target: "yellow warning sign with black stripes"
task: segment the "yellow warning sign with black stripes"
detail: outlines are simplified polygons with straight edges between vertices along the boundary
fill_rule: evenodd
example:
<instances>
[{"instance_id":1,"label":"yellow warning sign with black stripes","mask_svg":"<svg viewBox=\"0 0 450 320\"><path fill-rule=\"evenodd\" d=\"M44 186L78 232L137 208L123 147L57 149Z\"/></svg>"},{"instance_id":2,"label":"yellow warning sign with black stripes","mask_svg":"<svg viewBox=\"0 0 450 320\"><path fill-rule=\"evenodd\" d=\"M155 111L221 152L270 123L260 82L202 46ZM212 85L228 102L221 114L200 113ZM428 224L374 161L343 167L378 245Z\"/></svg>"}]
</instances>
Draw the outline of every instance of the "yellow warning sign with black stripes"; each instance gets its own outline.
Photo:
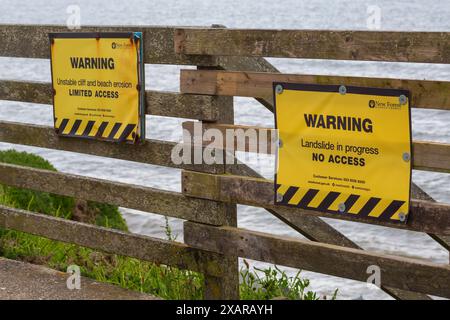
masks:
<instances>
[{"instance_id":1,"label":"yellow warning sign with black stripes","mask_svg":"<svg viewBox=\"0 0 450 320\"><path fill-rule=\"evenodd\" d=\"M274 198L276 204L296 207L340 215L350 215L367 219L378 219L406 223L409 211L411 176L411 129L409 92L405 90L367 88L338 85L316 85L285 83L274 83L274 93L276 124L279 140Z\"/></svg>"},{"instance_id":2,"label":"yellow warning sign with black stripes","mask_svg":"<svg viewBox=\"0 0 450 320\"><path fill-rule=\"evenodd\" d=\"M71 33L49 33L51 51L51 63L53 94L54 118L54 128L58 135L121 142L133 143L145 138L144 79L142 32L84 33Z\"/></svg>"}]
</instances>

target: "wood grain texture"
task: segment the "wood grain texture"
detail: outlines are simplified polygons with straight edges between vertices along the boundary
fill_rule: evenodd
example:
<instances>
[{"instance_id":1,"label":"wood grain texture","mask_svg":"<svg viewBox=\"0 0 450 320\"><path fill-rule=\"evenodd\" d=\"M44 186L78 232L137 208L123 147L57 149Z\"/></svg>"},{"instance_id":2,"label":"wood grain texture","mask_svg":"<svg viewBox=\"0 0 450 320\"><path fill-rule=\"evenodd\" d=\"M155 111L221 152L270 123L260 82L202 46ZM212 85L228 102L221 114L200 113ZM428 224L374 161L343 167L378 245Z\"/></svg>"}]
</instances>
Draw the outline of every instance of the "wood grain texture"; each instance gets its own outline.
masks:
<instances>
[{"instance_id":1,"label":"wood grain texture","mask_svg":"<svg viewBox=\"0 0 450 320\"><path fill-rule=\"evenodd\" d=\"M433 142L417 141L413 141L413 163L415 169L431 171L443 172L450 173L450 144L445 143Z\"/></svg>"},{"instance_id":2,"label":"wood grain texture","mask_svg":"<svg viewBox=\"0 0 450 320\"><path fill-rule=\"evenodd\" d=\"M217 276L221 276L222 270L219 260L221 255L192 248L184 244L120 231L40 214L27 211L0 206L0 228L24 232L58 241L75 244L104 252L126 256L160 264L164 264L190 270L208 273Z\"/></svg>"},{"instance_id":3,"label":"wood grain texture","mask_svg":"<svg viewBox=\"0 0 450 320\"><path fill-rule=\"evenodd\" d=\"M285 237L276 236L265 233L230 227L214 227L188 222L183 227L189 230L189 241L194 247L218 253L236 255L245 258L312 271L316 272L365 282L368 278L367 267L374 265L380 267L382 284L386 286L445 297L450 297L450 265L433 263L411 258L401 257L355 249Z\"/></svg>"},{"instance_id":4,"label":"wood grain texture","mask_svg":"<svg viewBox=\"0 0 450 320\"><path fill-rule=\"evenodd\" d=\"M333 214L304 209L281 206L274 204L274 188L273 181L263 179L229 175L214 175L201 173L187 172L183 172L182 186L185 194L211 200L215 200L227 202L235 202L241 204L266 208L279 212L283 212L287 215L310 215L365 223L390 227L400 229L431 233L439 235L450 235L450 204L444 204L421 200L412 199L410 205L410 211L407 224L403 224L377 220L366 217Z\"/></svg>"},{"instance_id":5,"label":"wood grain texture","mask_svg":"<svg viewBox=\"0 0 450 320\"><path fill-rule=\"evenodd\" d=\"M378 78L319 75L287 74L259 72L219 71L203 70L199 71L195 70L181 70L180 77L180 91L184 93L251 97L260 98L268 101L273 104L273 90L272 86L273 82L282 82L308 84L331 85L340 85L383 88L400 89L409 90L411 93L411 99L412 107L420 108L450 110L450 82L444 81L411 80L405 79Z\"/></svg>"},{"instance_id":6,"label":"wood grain texture","mask_svg":"<svg viewBox=\"0 0 450 320\"><path fill-rule=\"evenodd\" d=\"M0 184L73 197L79 199L101 202L133 209L214 225L223 225L230 221L236 221L231 216L227 215L225 209L229 204L187 197L180 193L162 190L154 188L128 184L64 173L38 169L19 166L10 164L0 163Z\"/></svg>"},{"instance_id":7,"label":"wood grain texture","mask_svg":"<svg viewBox=\"0 0 450 320\"><path fill-rule=\"evenodd\" d=\"M224 173L224 168L220 165L194 164L175 164L171 158L172 150L177 144L172 142L148 139L141 144L135 144L113 143L95 140L64 137L60 137L54 132L53 128L46 126L24 124L12 122L0 121L0 141L4 142L67 151L138 162L181 169L194 170L216 173Z\"/></svg>"},{"instance_id":8,"label":"wood grain texture","mask_svg":"<svg viewBox=\"0 0 450 320\"><path fill-rule=\"evenodd\" d=\"M224 271L223 276L217 277L209 275L205 275L204 280L204 299L211 300L234 300L239 299L239 265L237 256L230 255L222 256L222 264ZM218 123L234 124L234 119L233 98L228 99L221 104L221 112L220 116L217 120ZM237 226L237 205L233 203L225 203L226 207L218 213L224 217L224 223L221 225L232 226ZM189 236L185 233L189 231L183 230L185 243L189 244ZM226 168L225 164L221 164L225 173L226 172ZM203 69L204 67L198 67Z\"/></svg>"},{"instance_id":9,"label":"wood grain texture","mask_svg":"<svg viewBox=\"0 0 450 320\"><path fill-rule=\"evenodd\" d=\"M199 131L194 129L195 122L183 122L183 128L189 132L195 145L213 148L267 154L276 154L277 150L277 135L275 129L252 126L207 123L203 123ZM419 170L450 173L450 144L425 141L413 141L413 168ZM204 133L208 130L216 130L222 134L223 140L215 140L211 137L207 139Z\"/></svg>"},{"instance_id":10,"label":"wood grain texture","mask_svg":"<svg viewBox=\"0 0 450 320\"><path fill-rule=\"evenodd\" d=\"M356 60L438 63L450 63L450 32L403 32L381 31L344 31L322 30L268 30L189 28L178 28L174 40L175 51L180 54L199 55L244 56L319 59Z\"/></svg>"},{"instance_id":11,"label":"wood grain texture","mask_svg":"<svg viewBox=\"0 0 450 320\"><path fill-rule=\"evenodd\" d=\"M193 119L208 121L216 121L219 117L221 113L221 106L224 101L228 100L228 97L202 95L182 94L174 92L168 92L145 90L145 96L146 114L160 116ZM51 83L23 81L0 80L0 100L5 100L44 104L53 104L52 95Z\"/></svg>"},{"instance_id":12,"label":"wood grain texture","mask_svg":"<svg viewBox=\"0 0 450 320\"><path fill-rule=\"evenodd\" d=\"M30 25L0 24L0 56L27 58L39 58L48 59L50 55L48 33L53 32L143 32L144 55L143 59L144 63L161 64L192 65L215 65L216 63L214 58L207 56L189 56L175 53L173 46L173 40L175 28L168 26L160 26L156 27L148 26L84 26L80 29L76 30L70 30L64 25Z\"/></svg>"}]
</instances>

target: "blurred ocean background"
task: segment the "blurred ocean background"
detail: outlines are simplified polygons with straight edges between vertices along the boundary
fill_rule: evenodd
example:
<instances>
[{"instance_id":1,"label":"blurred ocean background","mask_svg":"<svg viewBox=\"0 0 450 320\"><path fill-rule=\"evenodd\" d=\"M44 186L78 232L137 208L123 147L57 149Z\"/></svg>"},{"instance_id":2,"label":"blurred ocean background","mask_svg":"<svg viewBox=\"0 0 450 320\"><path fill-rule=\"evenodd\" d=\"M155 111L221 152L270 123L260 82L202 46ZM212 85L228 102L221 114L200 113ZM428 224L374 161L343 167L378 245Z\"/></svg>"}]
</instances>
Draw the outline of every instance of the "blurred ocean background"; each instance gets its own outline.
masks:
<instances>
[{"instance_id":1,"label":"blurred ocean background","mask_svg":"<svg viewBox=\"0 0 450 320\"><path fill-rule=\"evenodd\" d=\"M381 30L416 31L450 31L450 1L390 0L359 1L355 0L324 0L314 1L292 0L279 1L257 0L232 0L228 1L200 0L183 1L171 0L158 1L144 0L100 0L64 1L56 0L13 1L0 0L0 24L65 24L69 15L66 11L69 5L78 5L81 10L81 25L150 25L207 26L219 24L237 28L304 29L348 29L367 30L368 6L378 6L381 10ZM39 154L55 165L60 171L129 183L180 191L180 170L79 154L0 143L0 151L13 148ZM296 59L269 59L281 72L294 73L363 76L450 81L450 65L370 62L354 62ZM362 247L374 251L421 258L443 263L449 263L449 253L427 235L417 233L329 219L324 219ZM337 287L339 299L389 299L390 297L373 285L305 271L303 275L311 280L311 289L330 296ZM446 142L450 144L450 112L438 111L426 111L414 109L412 113L414 139ZM0 79L51 81L49 61L36 59L17 59L0 57ZM24 103L0 101L0 120L48 125L52 125L52 106ZM254 230L271 232L275 234L301 238L303 237L262 209L245 206L238 206L239 226ZM251 98L235 98L235 122L240 124L274 127L273 115ZM146 65L146 89L179 91L179 70L190 66ZM164 238L164 217L125 208L120 208L132 232ZM438 201L450 203L450 175L426 172L413 171L413 180ZM181 119L147 116L147 138L181 141ZM272 156L248 156L241 154L243 160L268 178L273 178L274 160ZM170 218L170 222L178 241L182 241L182 221ZM252 266L265 266L261 263L250 261ZM293 274L297 270L282 268Z\"/></svg>"}]
</instances>

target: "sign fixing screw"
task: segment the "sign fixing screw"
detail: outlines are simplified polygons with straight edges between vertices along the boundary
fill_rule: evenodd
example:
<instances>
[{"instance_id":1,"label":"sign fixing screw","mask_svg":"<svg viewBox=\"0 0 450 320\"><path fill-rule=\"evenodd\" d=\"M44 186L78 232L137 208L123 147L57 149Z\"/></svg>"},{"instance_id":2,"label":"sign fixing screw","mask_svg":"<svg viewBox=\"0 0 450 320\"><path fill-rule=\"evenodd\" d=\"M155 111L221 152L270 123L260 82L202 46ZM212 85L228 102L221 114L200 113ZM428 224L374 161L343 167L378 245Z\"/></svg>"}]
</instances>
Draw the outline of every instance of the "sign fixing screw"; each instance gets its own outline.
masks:
<instances>
[{"instance_id":1,"label":"sign fixing screw","mask_svg":"<svg viewBox=\"0 0 450 320\"><path fill-rule=\"evenodd\" d=\"M339 93L343 95L345 95L347 92L347 88L343 85L342 84L339 88Z\"/></svg>"},{"instance_id":2,"label":"sign fixing screw","mask_svg":"<svg viewBox=\"0 0 450 320\"><path fill-rule=\"evenodd\" d=\"M345 203L341 203L338 205L338 209L340 213L345 212L346 208Z\"/></svg>"},{"instance_id":3,"label":"sign fixing screw","mask_svg":"<svg viewBox=\"0 0 450 320\"><path fill-rule=\"evenodd\" d=\"M276 85L275 90L276 94L281 94L283 92L283 88L282 85Z\"/></svg>"},{"instance_id":4,"label":"sign fixing screw","mask_svg":"<svg viewBox=\"0 0 450 320\"><path fill-rule=\"evenodd\" d=\"M402 157L405 162L409 162L411 158L410 153L406 152L404 152L402 156Z\"/></svg>"},{"instance_id":5,"label":"sign fixing screw","mask_svg":"<svg viewBox=\"0 0 450 320\"><path fill-rule=\"evenodd\" d=\"M279 139L278 142L278 147L281 148L283 147L283 143L281 139Z\"/></svg>"},{"instance_id":6,"label":"sign fixing screw","mask_svg":"<svg viewBox=\"0 0 450 320\"><path fill-rule=\"evenodd\" d=\"M400 95L399 97L399 101L401 105L403 105L407 103L407 97L404 95Z\"/></svg>"},{"instance_id":7,"label":"sign fixing screw","mask_svg":"<svg viewBox=\"0 0 450 320\"><path fill-rule=\"evenodd\" d=\"M276 201L278 202L282 202L283 200L283 195L279 193L277 193L276 196Z\"/></svg>"},{"instance_id":8,"label":"sign fixing screw","mask_svg":"<svg viewBox=\"0 0 450 320\"><path fill-rule=\"evenodd\" d=\"M399 219L402 223L403 222L406 220L406 215L403 213L399 213Z\"/></svg>"}]
</instances>

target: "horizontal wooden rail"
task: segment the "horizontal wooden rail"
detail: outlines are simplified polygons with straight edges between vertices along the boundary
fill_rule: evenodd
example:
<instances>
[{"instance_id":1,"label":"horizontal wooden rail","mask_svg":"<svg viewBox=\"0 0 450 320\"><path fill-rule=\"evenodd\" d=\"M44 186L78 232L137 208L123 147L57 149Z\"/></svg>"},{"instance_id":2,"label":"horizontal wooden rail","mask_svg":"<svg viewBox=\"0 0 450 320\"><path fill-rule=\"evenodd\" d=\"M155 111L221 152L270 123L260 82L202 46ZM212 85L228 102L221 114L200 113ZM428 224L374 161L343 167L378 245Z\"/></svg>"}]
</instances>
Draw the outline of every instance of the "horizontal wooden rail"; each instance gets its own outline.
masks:
<instances>
[{"instance_id":1,"label":"horizontal wooden rail","mask_svg":"<svg viewBox=\"0 0 450 320\"><path fill-rule=\"evenodd\" d=\"M238 29L180 28L175 31L175 49L177 53L193 55L252 56L263 57L274 57L320 59L355 60L412 62L435 63L450 63L450 32L403 32L381 31L345 31L323 30L258 30Z\"/></svg>"},{"instance_id":2,"label":"horizontal wooden rail","mask_svg":"<svg viewBox=\"0 0 450 320\"><path fill-rule=\"evenodd\" d=\"M297 208L283 206L274 204L274 186L273 181L262 179L230 175L213 175L211 174L183 171L182 186L184 194L205 199L236 203L264 208L282 212L287 216L293 216L302 214L320 216L337 219L353 221L396 228L429 233L440 235L450 235L450 204L445 204L427 201L412 199L410 206L410 211L407 224L394 223L386 221L382 221L368 217L345 215L341 215Z\"/></svg>"},{"instance_id":3,"label":"horizontal wooden rail","mask_svg":"<svg viewBox=\"0 0 450 320\"><path fill-rule=\"evenodd\" d=\"M230 227L216 227L203 225L190 222L186 222L184 226L186 239L192 246L218 253L229 255L237 255L242 257L311 271L366 282L369 276L367 272L369 266L379 266L381 273L381 284L385 286L414 291L445 297L450 297L450 266L445 264L438 264L410 258L401 257L332 245L285 237L275 236L265 233Z\"/></svg>"},{"instance_id":4,"label":"horizontal wooden rail","mask_svg":"<svg viewBox=\"0 0 450 320\"><path fill-rule=\"evenodd\" d=\"M450 173L450 144L444 143L433 142L417 141L413 141L413 164L415 169L421 170L441 172Z\"/></svg>"},{"instance_id":5,"label":"horizontal wooden rail","mask_svg":"<svg viewBox=\"0 0 450 320\"><path fill-rule=\"evenodd\" d=\"M275 73L248 72L205 70L181 70L180 91L184 93L252 97L259 98L267 100L273 103L273 90L272 86L273 82L286 82L310 84L332 85L340 85L402 89L411 91L411 99L412 107L436 109L450 110L450 82L442 81L412 80L381 78L355 77L316 75L285 74Z\"/></svg>"},{"instance_id":6,"label":"horizontal wooden rail","mask_svg":"<svg viewBox=\"0 0 450 320\"><path fill-rule=\"evenodd\" d=\"M223 165L191 164L175 164L171 158L172 150L177 143L172 142L148 139L143 143L135 145L114 143L94 140L63 137L59 137L54 131L52 127L17 123L13 122L0 121L0 142L4 142L23 145L67 151L138 162L143 163L182 169L207 172L224 173Z\"/></svg>"},{"instance_id":7,"label":"horizontal wooden rail","mask_svg":"<svg viewBox=\"0 0 450 320\"><path fill-rule=\"evenodd\" d=\"M237 151L266 154L276 154L277 150L278 137L275 129L271 128L266 128L254 126L223 124L188 121L182 123L183 129L191 135L191 143L195 143L195 145L202 145L220 149L226 149L230 151ZM217 130L217 133L221 132L222 139L216 139L205 134L207 130ZM228 138L232 138L231 142Z\"/></svg>"},{"instance_id":8,"label":"horizontal wooden rail","mask_svg":"<svg viewBox=\"0 0 450 320\"><path fill-rule=\"evenodd\" d=\"M182 118L195 119L206 121L215 121L220 118L221 110L221 105L224 97L202 95L182 94L174 92L168 92L145 90L146 113L151 115ZM45 104L53 104L51 83L39 82L22 81L0 80L0 100L5 100Z\"/></svg>"},{"instance_id":9,"label":"horizontal wooden rail","mask_svg":"<svg viewBox=\"0 0 450 320\"><path fill-rule=\"evenodd\" d=\"M214 225L224 225L228 220L224 208L225 204L213 201L188 197L178 192L166 191L154 188L128 184L58 172L24 167L10 164L0 163L0 184L73 197L86 200L95 201L168 216Z\"/></svg>"},{"instance_id":10,"label":"horizontal wooden rail","mask_svg":"<svg viewBox=\"0 0 450 320\"><path fill-rule=\"evenodd\" d=\"M48 33L53 32L121 32L138 31L143 32L144 54L144 63L159 64L194 65L214 66L216 63L214 58L209 56L188 56L175 53L173 43L175 27L161 26L156 27L150 26L84 26L80 29L72 30L63 25L26 25L0 24L0 56L18 57L25 58L49 58L50 54Z\"/></svg>"},{"instance_id":11,"label":"horizontal wooden rail","mask_svg":"<svg viewBox=\"0 0 450 320\"><path fill-rule=\"evenodd\" d=\"M0 80L0 100L5 100L14 101L35 103L42 104L53 104L52 95L52 88L51 83L46 82L24 81L4 80Z\"/></svg>"},{"instance_id":12,"label":"horizontal wooden rail","mask_svg":"<svg viewBox=\"0 0 450 320\"><path fill-rule=\"evenodd\" d=\"M195 122L188 121L183 123L183 127L191 136L196 145L200 145L201 140L203 145L212 148L224 149L229 147L233 150L239 151L268 154L276 154L277 135L275 129L251 126L205 123L201 125L202 131L194 129ZM422 141L413 141L413 168L419 170L450 173L450 144ZM210 129L217 130L221 132L223 139L217 143L213 138L209 139L205 139L204 132ZM232 137L234 140L228 143L228 137ZM232 130L231 133L227 135L227 130Z\"/></svg>"},{"instance_id":13,"label":"horizontal wooden rail","mask_svg":"<svg viewBox=\"0 0 450 320\"><path fill-rule=\"evenodd\" d=\"M93 249L152 262L205 273L220 277L223 272L221 265L222 255L191 248L184 244L110 229L50 216L38 214L23 210L0 206L0 227L32 234L63 242L75 244Z\"/></svg>"}]
</instances>

